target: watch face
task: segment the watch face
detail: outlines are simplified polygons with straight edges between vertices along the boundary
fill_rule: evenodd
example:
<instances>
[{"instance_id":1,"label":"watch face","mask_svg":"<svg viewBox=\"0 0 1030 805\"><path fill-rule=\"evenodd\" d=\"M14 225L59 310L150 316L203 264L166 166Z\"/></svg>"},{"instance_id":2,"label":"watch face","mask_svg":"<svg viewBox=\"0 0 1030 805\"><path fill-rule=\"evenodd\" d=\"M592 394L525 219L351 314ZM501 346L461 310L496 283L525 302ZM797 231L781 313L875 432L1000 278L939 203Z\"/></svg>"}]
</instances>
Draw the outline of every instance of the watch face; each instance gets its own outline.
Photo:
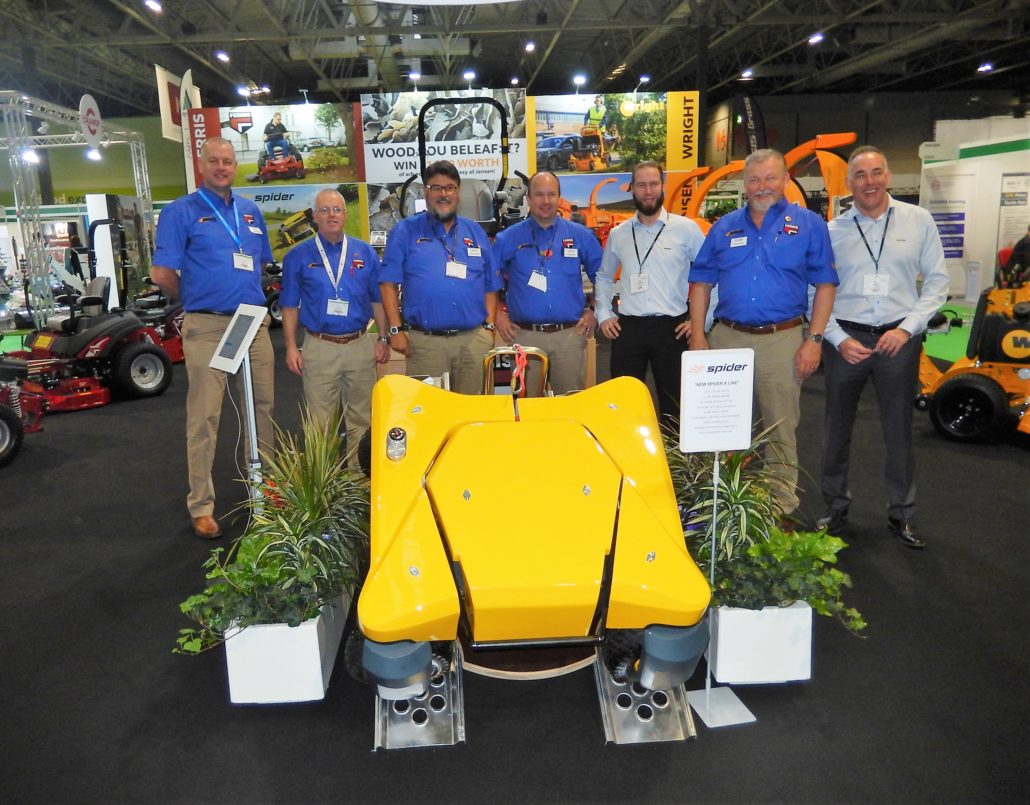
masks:
<instances>
[{"instance_id":1,"label":"watch face","mask_svg":"<svg viewBox=\"0 0 1030 805\"><path fill-rule=\"evenodd\" d=\"M400 332L400 328L395 326L391 326L388 331L389 335L395 335L399 333Z\"/></svg>"},{"instance_id":2,"label":"watch face","mask_svg":"<svg viewBox=\"0 0 1030 805\"><path fill-rule=\"evenodd\" d=\"M818 344L823 342L824 339L822 334L812 334L808 337L811 341Z\"/></svg>"}]
</instances>

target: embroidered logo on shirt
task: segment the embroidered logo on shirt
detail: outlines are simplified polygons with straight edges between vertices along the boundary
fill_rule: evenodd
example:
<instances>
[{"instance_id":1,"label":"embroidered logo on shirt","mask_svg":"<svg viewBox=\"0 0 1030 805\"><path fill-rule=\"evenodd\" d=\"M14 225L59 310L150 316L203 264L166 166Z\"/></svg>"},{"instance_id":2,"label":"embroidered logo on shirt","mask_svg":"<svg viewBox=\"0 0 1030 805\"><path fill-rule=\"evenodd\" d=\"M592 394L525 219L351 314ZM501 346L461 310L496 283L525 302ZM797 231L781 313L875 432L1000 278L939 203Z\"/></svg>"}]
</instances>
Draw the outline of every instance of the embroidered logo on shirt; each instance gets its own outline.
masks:
<instances>
[{"instance_id":1,"label":"embroidered logo on shirt","mask_svg":"<svg viewBox=\"0 0 1030 805\"><path fill-rule=\"evenodd\" d=\"M476 248L476 244L474 240L470 238L466 237L462 239L466 247Z\"/></svg>"},{"instance_id":2,"label":"embroidered logo on shirt","mask_svg":"<svg viewBox=\"0 0 1030 805\"><path fill-rule=\"evenodd\" d=\"M244 221L248 224L252 224L254 223L254 219L253 215L244 213L243 216Z\"/></svg>"},{"instance_id":3,"label":"embroidered logo on shirt","mask_svg":"<svg viewBox=\"0 0 1030 805\"><path fill-rule=\"evenodd\" d=\"M566 238L562 240L562 244L563 248L574 248L575 244L574 239L570 238Z\"/></svg>"},{"instance_id":4,"label":"embroidered logo on shirt","mask_svg":"<svg viewBox=\"0 0 1030 805\"><path fill-rule=\"evenodd\" d=\"M352 271L358 271L364 269L364 261L359 258L354 258L352 262Z\"/></svg>"},{"instance_id":5,"label":"embroidered logo on shirt","mask_svg":"<svg viewBox=\"0 0 1030 805\"><path fill-rule=\"evenodd\" d=\"M790 235L794 235L798 234L799 229L797 225L785 224L783 230L785 234Z\"/></svg>"}]
</instances>

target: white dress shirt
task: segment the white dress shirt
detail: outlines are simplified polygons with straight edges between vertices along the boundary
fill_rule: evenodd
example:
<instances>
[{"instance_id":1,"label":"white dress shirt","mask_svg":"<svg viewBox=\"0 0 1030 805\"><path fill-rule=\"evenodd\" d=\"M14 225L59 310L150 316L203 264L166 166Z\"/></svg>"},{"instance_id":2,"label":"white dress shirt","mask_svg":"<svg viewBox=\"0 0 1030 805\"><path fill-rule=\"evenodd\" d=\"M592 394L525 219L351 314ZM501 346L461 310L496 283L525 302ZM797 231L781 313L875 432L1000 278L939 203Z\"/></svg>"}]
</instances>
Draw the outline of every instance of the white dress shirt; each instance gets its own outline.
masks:
<instances>
[{"instance_id":1,"label":"white dress shirt","mask_svg":"<svg viewBox=\"0 0 1030 805\"><path fill-rule=\"evenodd\" d=\"M875 220L866 217L855 206L829 222L828 226L840 283L837 289L832 312L824 334L827 341L837 348L848 336L838 324L837 319L875 326L901 321L899 327L914 336L924 331L929 318L946 302L949 282L940 235L930 213L921 207L898 201L888 196L888 210ZM921 289L916 283L922 276Z\"/></svg>"},{"instance_id":2,"label":"white dress shirt","mask_svg":"<svg viewBox=\"0 0 1030 805\"><path fill-rule=\"evenodd\" d=\"M616 293L620 294L619 310L623 315L638 316L663 315L677 317L687 312L688 276L691 263L702 245L704 237L696 222L681 216L672 214L663 209L658 220L653 225L644 226L637 215L613 228L609 235L595 283L595 314L599 324L613 317L612 300ZM639 274L646 275L646 289L635 292L631 289L631 276ZM615 282L615 275L621 265L620 281Z\"/></svg>"}]
</instances>

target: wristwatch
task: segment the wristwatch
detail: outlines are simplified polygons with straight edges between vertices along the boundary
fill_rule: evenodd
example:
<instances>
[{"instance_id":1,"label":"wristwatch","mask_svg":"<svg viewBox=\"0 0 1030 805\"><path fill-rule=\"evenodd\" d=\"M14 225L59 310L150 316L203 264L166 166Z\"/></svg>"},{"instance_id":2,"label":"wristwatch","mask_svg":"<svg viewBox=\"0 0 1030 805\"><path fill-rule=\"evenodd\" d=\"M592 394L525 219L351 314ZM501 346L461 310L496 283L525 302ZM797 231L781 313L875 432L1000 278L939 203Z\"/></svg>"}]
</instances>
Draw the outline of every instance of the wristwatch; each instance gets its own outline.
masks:
<instances>
[{"instance_id":1,"label":"wristwatch","mask_svg":"<svg viewBox=\"0 0 1030 805\"><path fill-rule=\"evenodd\" d=\"M496 325L490 322L484 322L481 326L485 329L492 331L496 331Z\"/></svg>"},{"instance_id":2,"label":"wristwatch","mask_svg":"<svg viewBox=\"0 0 1030 805\"><path fill-rule=\"evenodd\" d=\"M401 328L397 326L390 326L387 332L388 333L387 338L391 337L400 333L401 332Z\"/></svg>"},{"instance_id":3,"label":"wristwatch","mask_svg":"<svg viewBox=\"0 0 1030 805\"><path fill-rule=\"evenodd\" d=\"M824 338L823 334L819 333L810 333L807 338L814 343L819 344L823 342Z\"/></svg>"},{"instance_id":4,"label":"wristwatch","mask_svg":"<svg viewBox=\"0 0 1030 805\"><path fill-rule=\"evenodd\" d=\"M388 337L390 336L380 336L377 338L378 342L385 343L389 343L390 338Z\"/></svg>"}]
</instances>

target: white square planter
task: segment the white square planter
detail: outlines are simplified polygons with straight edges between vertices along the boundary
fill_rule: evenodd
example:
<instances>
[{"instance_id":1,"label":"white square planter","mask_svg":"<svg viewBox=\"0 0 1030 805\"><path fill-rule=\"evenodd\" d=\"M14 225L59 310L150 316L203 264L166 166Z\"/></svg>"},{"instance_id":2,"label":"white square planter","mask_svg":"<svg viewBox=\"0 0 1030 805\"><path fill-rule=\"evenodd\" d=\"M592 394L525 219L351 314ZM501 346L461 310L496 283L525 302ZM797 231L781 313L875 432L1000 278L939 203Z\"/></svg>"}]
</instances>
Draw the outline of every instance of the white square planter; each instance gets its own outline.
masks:
<instances>
[{"instance_id":1,"label":"white square planter","mask_svg":"<svg viewBox=\"0 0 1030 805\"><path fill-rule=\"evenodd\" d=\"M344 630L350 603L350 593L345 591L333 604L324 606L319 615L295 627L284 624L262 624L228 632L225 644L230 700L234 703L281 703L320 700L324 697Z\"/></svg>"},{"instance_id":2,"label":"white square planter","mask_svg":"<svg viewBox=\"0 0 1030 805\"><path fill-rule=\"evenodd\" d=\"M812 611L807 603L800 601L786 607L771 606L756 610L728 607L719 607L711 611L711 638L707 654L713 675L718 682L736 684L757 684L807 680L811 677Z\"/></svg>"}]
</instances>

